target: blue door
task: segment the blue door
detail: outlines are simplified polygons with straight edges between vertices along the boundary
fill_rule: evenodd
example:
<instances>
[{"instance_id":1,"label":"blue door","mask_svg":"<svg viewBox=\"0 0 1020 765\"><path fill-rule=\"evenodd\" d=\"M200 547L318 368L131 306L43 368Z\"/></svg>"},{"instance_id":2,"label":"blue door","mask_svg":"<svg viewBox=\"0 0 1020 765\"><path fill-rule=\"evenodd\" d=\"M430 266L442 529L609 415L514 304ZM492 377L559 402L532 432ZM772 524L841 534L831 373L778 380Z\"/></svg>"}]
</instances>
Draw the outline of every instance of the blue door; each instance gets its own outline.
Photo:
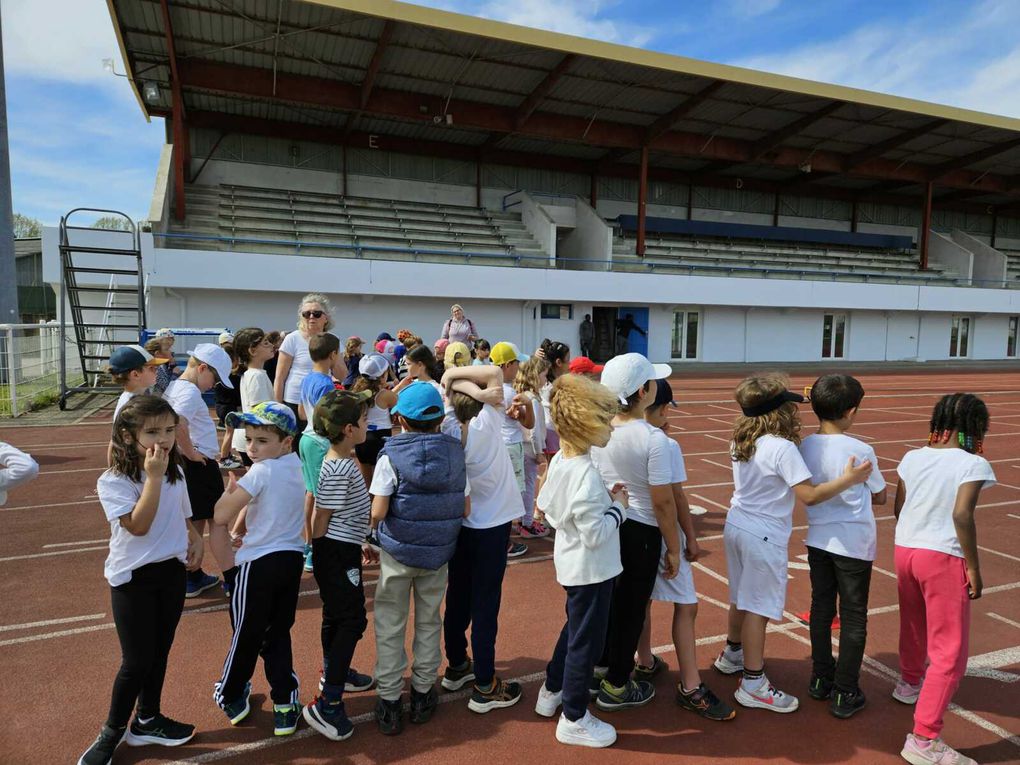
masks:
<instances>
[{"instance_id":1,"label":"blue door","mask_svg":"<svg viewBox=\"0 0 1020 765\"><path fill-rule=\"evenodd\" d=\"M621 347L620 343L621 327L628 327L627 317L629 316L635 328L631 328L627 336L627 343L625 352L635 352L647 356L648 343L647 336L649 317L649 309L645 307L635 307L627 306L618 308L618 351Z\"/></svg>"}]
</instances>

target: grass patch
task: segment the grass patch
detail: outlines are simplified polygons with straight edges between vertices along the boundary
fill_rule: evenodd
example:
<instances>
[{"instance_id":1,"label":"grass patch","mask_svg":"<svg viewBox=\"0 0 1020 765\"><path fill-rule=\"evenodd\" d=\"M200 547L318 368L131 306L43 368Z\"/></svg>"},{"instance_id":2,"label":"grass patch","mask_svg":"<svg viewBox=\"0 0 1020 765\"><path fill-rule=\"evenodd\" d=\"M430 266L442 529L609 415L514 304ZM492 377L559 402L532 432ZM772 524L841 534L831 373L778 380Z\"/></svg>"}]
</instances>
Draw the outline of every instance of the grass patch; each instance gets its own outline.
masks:
<instances>
[{"instance_id":1,"label":"grass patch","mask_svg":"<svg viewBox=\"0 0 1020 765\"><path fill-rule=\"evenodd\" d=\"M43 408L56 402L59 398L60 380L58 372L26 382L17 384L15 389L18 414ZM3 384L0 388L0 417L12 417L11 385Z\"/></svg>"}]
</instances>

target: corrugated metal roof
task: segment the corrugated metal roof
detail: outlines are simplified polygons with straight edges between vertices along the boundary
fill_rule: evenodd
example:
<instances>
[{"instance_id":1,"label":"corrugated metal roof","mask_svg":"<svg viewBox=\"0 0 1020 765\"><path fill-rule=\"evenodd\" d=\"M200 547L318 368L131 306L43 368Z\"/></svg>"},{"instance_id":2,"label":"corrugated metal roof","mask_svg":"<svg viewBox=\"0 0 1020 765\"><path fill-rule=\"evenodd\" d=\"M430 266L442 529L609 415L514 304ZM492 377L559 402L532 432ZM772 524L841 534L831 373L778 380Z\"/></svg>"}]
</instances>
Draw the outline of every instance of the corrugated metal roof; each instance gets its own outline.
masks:
<instances>
[{"instance_id":1,"label":"corrugated metal roof","mask_svg":"<svg viewBox=\"0 0 1020 765\"><path fill-rule=\"evenodd\" d=\"M371 98L359 125L400 138L441 141L468 146L486 144L509 127L512 134L497 143L505 150L596 160L619 153L613 140L603 147L586 143L609 131L631 130L632 137L678 109L669 142L669 168L711 163L722 173L729 161L745 176L763 179L787 176L808 156L829 174L851 156L862 155L871 162L854 168L876 179L905 177L900 168L922 168L973 157L967 171L940 182L966 188L975 183L1008 201L1017 199L1020 152L1014 149L989 157L989 148L1018 139L1019 120L645 51L391 2L367 0L183 0L170 5L178 60L231 68L230 73L272 69L279 77L318 78L360 88L373 61L376 66L373 95L388 101L381 109ZM345 125L350 112L284 89L265 95L236 88L237 77L224 76L201 87L183 82L185 108L313 125ZM107 0L127 64L138 80L151 79L161 85L160 99L142 109L165 113L171 104L167 47L160 0ZM407 112L409 93L431 99L421 107L434 110L436 101L459 105L461 121L453 107L454 127L436 127ZM588 120L595 129L580 136L572 126L558 141L555 119ZM747 163L749 147L776 136L770 157ZM519 111L526 103L534 114L543 127L529 132ZM937 119L946 121L926 134L911 134ZM384 32L389 40L380 57L376 56ZM485 108L495 109L491 121L482 116ZM697 106L683 110L684 102L693 98ZM697 95L710 87L708 98Z\"/></svg>"}]
</instances>

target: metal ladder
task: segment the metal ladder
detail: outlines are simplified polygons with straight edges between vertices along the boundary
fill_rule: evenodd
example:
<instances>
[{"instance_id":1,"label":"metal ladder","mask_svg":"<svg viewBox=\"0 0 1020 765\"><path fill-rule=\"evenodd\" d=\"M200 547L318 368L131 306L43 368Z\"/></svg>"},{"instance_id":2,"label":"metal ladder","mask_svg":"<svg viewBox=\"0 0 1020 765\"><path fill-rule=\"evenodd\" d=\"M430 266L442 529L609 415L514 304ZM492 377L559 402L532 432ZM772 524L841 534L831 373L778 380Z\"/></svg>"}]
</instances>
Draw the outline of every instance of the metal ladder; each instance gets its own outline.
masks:
<instances>
[{"instance_id":1,"label":"metal ladder","mask_svg":"<svg viewBox=\"0 0 1020 765\"><path fill-rule=\"evenodd\" d=\"M89 208L75 208L61 218L59 229L61 269L60 320L61 336L59 409L65 409L67 397L75 392L120 392L120 386L100 384L105 377L105 363L114 347L138 343L146 325L145 286L138 230L130 217L120 211ZM124 247L100 247L89 243L89 232L94 236L102 230L71 224L71 217L80 213L120 216L127 222L128 230L112 233L126 243ZM69 312L82 376L79 384L69 383L67 362L68 346L67 325Z\"/></svg>"}]
</instances>

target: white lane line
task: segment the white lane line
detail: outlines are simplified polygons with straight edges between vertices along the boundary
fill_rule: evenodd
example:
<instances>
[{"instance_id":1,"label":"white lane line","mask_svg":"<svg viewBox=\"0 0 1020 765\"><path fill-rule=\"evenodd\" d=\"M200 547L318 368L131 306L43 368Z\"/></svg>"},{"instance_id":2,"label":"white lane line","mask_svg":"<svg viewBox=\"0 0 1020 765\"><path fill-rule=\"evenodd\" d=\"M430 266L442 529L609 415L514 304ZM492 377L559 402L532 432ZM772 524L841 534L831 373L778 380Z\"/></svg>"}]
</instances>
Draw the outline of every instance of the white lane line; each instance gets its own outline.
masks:
<instances>
[{"instance_id":1,"label":"white lane line","mask_svg":"<svg viewBox=\"0 0 1020 765\"><path fill-rule=\"evenodd\" d=\"M692 497L708 504L710 504L720 509L727 511L729 510L729 506L715 501L707 498L701 495L695 494L691 494Z\"/></svg>"},{"instance_id":2,"label":"white lane line","mask_svg":"<svg viewBox=\"0 0 1020 765\"><path fill-rule=\"evenodd\" d=\"M979 545L978 544L978 549L982 551L1002 557L1013 561L1020 562L1020 557L1015 556L1005 553L1000 552L996 550Z\"/></svg>"},{"instance_id":3,"label":"white lane line","mask_svg":"<svg viewBox=\"0 0 1020 765\"><path fill-rule=\"evenodd\" d=\"M1020 663L1020 646L1003 649L969 657L967 662L966 675L987 678L1010 684L1020 681L1020 675L1012 672L1003 671L1000 667L1011 666Z\"/></svg>"},{"instance_id":4,"label":"white lane line","mask_svg":"<svg viewBox=\"0 0 1020 765\"><path fill-rule=\"evenodd\" d=\"M977 508L999 507L1020 504L1020 500L1012 500L1010 501L1004 501L992 503L986 503L977 505Z\"/></svg>"},{"instance_id":5,"label":"white lane line","mask_svg":"<svg viewBox=\"0 0 1020 765\"><path fill-rule=\"evenodd\" d=\"M1007 516L1014 519L1019 520L1020 520L1020 515L1015 514L1011 513L1007 513Z\"/></svg>"},{"instance_id":6,"label":"white lane line","mask_svg":"<svg viewBox=\"0 0 1020 765\"><path fill-rule=\"evenodd\" d=\"M97 467L49 471L43 471L38 474L39 476L54 475L59 475L75 473L104 471L108 468L105 465Z\"/></svg>"},{"instance_id":7,"label":"white lane line","mask_svg":"<svg viewBox=\"0 0 1020 765\"><path fill-rule=\"evenodd\" d=\"M710 434L705 434L706 437L711 439L720 441L724 443L729 443L731 439L725 438L718 436Z\"/></svg>"},{"instance_id":8,"label":"white lane line","mask_svg":"<svg viewBox=\"0 0 1020 765\"><path fill-rule=\"evenodd\" d=\"M725 464L704 458L701 458L701 461L727 470L732 470L732 464Z\"/></svg>"},{"instance_id":9,"label":"white lane line","mask_svg":"<svg viewBox=\"0 0 1020 765\"><path fill-rule=\"evenodd\" d=\"M0 563L41 558L86 552L104 550L104 551L109 549L108 543L104 545L74 549L62 550L31 554L4 557L0 558Z\"/></svg>"},{"instance_id":10,"label":"white lane line","mask_svg":"<svg viewBox=\"0 0 1020 765\"><path fill-rule=\"evenodd\" d=\"M61 507L74 506L89 503L99 502L98 497L91 497L80 500L71 502L54 503L22 506L0 507L0 512L4 512L20 510L28 510L47 509Z\"/></svg>"},{"instance_id":11,"label":"white lane line","mask_svg":"<svg viewBox=\"0 0 1020 765\"><path fill-rule=\"evenodd\" d=\"M73 617L60 618L26 623L0 626L0 632L35 628L60 624L64 624L101 619L105 616L105 613L92 614Z\"/></svg>"},{"instance_id":12,"label":"white lane line","mask_svg":"<svg viewBox=\"0 0 1020 765\"><path fill-rule=\"evenodd\" d=\"M74 547L89 544L105 543L109 541L108 537L103 539L86 540L60 543L55 543L43 545L43 549L63 547Z\"/></svg>"},{"instance_id":13,"label":"white lane line","mask_svg":"<svg viewBox=\"0 0 1020 765\"><path fill-rule=\"evenodd\" d=\"M877 566L873 565L873 571L877 572L891 578L896 579L896 574L893 572Z\"/></svg>"},{"instance_id":14,"label":"white lane line","mask_svg":"<svg viewBox=\"0 0 1020 765\"><path fill-rule=\"evenodd\" d=\"M1020 622L1011 619L996 613L992 612L987 612L987 616L988 616L1018 629L1020 629Z\"/></svg>"}]
</instances>

